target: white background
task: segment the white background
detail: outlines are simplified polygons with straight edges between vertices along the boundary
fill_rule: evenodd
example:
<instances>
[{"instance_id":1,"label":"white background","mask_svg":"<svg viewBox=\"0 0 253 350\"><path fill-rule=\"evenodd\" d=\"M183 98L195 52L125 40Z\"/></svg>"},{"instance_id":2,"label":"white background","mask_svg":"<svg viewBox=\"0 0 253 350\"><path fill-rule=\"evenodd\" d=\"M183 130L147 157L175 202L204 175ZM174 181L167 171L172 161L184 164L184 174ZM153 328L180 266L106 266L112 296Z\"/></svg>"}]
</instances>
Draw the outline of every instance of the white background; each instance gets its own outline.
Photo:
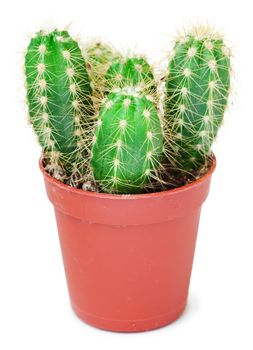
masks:
<instances>
[{"instance_id":1,"label":"white background","mask_svg":"<svg viewBox=\"0 0 253 350\"><path fill-rule=\"evenodd\" d=\"M253 348L253 282L253 223L252 187L253 119L252 111L253 93L253 29L253 19L250 1L194 0L165 1L159 0L149 1L145 0L65 1L47 0L19 1L7 0L0 3L0 95L1 99L0 176L1 215L0 260L0 348L4 350L87 349L108 349L113 350L138 349L240 349L247 350ZM158 59L169 49L171 40L176 30L196 22L208 22L224 32L233 48L235 58L233 62L235 74L233 96L233 103L226 114L225 122L214 148L218 162L209 197L203 208L191 284L188 308L177 322L160 330L135 334L119 334L98 330L79 321L70 309L53 211L45 193L43 181L37 165L40 152L30 129L27 125L23 99L21 71L22 52L31 33L46 25L66 25L73 21L73 32L80 30L83 36L102 35L118 47L138 48Z\"/></svg>"}]
</instances>

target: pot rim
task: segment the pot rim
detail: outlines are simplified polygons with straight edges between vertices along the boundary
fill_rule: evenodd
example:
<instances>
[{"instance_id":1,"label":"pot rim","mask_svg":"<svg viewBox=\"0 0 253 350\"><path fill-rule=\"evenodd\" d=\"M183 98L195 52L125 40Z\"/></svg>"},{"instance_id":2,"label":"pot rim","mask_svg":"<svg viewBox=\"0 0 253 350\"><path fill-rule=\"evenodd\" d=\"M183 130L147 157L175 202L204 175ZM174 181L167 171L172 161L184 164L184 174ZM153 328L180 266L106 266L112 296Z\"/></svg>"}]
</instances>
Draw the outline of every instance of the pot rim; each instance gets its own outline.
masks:
<instances>
[{"instance_id":1,"label":"pot rim","mask_svg":"<svg viewBox=\"0 0 253 350\"><path fill-rule=\"evenodd\" d=\"M78 189L65 184L48 174L45 169L42 162L42 156L40 157L39 162L39 167L44 177L49 182L60 189L77 194L99 198L110 199L118 199L122 200L123 199L133 200L149 198L158 198L186 191L193 188L197 186L211 176L214 171L216 167L216 158L214 154L212 154L213 161L211 166L207 172L202 176L196 180L188 184L172 189L157 192L136 194L113 194L96 192L88 191L82 189Z\"/></svg>"}]
</instances>

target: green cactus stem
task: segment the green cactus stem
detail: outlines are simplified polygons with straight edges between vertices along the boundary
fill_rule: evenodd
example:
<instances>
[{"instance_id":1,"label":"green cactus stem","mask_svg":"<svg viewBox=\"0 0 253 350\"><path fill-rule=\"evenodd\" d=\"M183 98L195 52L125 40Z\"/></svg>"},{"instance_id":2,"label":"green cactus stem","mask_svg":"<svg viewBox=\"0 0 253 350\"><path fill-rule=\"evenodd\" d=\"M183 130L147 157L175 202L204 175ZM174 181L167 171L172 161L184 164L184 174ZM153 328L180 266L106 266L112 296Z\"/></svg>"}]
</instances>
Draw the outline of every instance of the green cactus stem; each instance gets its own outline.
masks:
<instances>
[{"instance_id":1,"label":"green cactus stem","mask_svg":"<svg viewBox=\"0 0 253 350\"><path fill-rule=\"evenodd\" d=\"M83 50L83 54L85 58L87 70L90 77L93 94L93 100L96 111L99 109L101 101L104 96L105 84L105 76L106 72L112 63L114 59L118 59L121 58L121 54L108 44L104 43L99 40L92 40Z\"/></svg>"},{"instance_id":2,"label":"green cactus stem","mask_svg":"<svg viewBox=\"0 0 253 350\"><path fill-rule=\"evenodd\" d=\"M25 67L28 105L29 109L29 117L39 142L42 147L44 155L48 157L50 166L62 169L68 173L68 174L76 170L77 165L83 157L83 126L85 122L85 116L92 112L91 90L89 79L84 60L77 42L70 37L67 31L61 31L55 30L49 33L46 33L42 31L38 32L29 44L25 58Z\"/></svg>"},{"instance_id":3,"label":"green cactus stem","mask_svg":"<svg viewBox=\"0 0 253 350\"><path fill-rule=\"evenodd\" d=\"M93 144L91 164L95 180L105 192L126 194L143 192L145 187L152 177L156 175L163 149L163 140L162 129L155 105L144 95L139 92L133 86L124 88L118 92L109 94L105 99L100 112L97 122L96 132L93 140Z\"/></svg>"},{"instance_id":4,"label":"green cactus stem","mask_svg":"<svg viewBox=\"0 0 253 350\"><path fill-rule=\"evenodd\" d=\"M120 58L114 59L111 65L107 71L105 76L106 84L106 91L108 92L117 90L117 88L123 88L127 86L134 86L138 89L146 94L149 93L153 98L157 98L156 94L157 92L157 87L152 69L145 58L146 57L129 57L127 58Z\"/></svg>"},{"instance_id":5,"label":"green cactus stem","mask_svg":"<svg viewBox=\"0 0 253 350\"><path fill-rule=\"evenodd\" d=\"M213 142L222 123L225 109L227 105L227 101L230 87L230 52L220 35L212 32L209 28L198 27L193 29L190 33L181 36L176 40L169 67L169 71L166 86L166 92L167 96L165 108L166 119L169 132L169 139L172 157L177 159L179 167L188 172L198 169L206 165L210 155Z\"/></svg>"}]
</instances>

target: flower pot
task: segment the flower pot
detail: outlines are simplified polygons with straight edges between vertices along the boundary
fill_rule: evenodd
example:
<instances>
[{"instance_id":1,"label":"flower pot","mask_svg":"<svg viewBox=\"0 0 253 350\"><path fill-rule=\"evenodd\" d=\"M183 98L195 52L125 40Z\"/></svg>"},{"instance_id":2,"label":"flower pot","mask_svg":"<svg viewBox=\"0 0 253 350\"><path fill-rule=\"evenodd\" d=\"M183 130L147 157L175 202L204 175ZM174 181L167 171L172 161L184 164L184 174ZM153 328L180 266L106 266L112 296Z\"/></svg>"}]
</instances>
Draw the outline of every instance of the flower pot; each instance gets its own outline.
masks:
<instances>
[{"instance_id":1,"label":"flower pot","mask_svg":"<svg viewBox=\"0 0 253 350\"><path fill-rule=\"evenodd\" d=\"M72 306L76 314L84 321L96 327L108 330L128 332L145 331L167 325L178 318L186 306L201 207L208 194L212 174L215 168L215 159L208 173L194 182L176 189L156 193L132 195L115 195L91 192L75 189L60 182L48 175L40 162L40 168L44 177L48 197L54 206L67 282Z\"/></svg>"}]
</instances>

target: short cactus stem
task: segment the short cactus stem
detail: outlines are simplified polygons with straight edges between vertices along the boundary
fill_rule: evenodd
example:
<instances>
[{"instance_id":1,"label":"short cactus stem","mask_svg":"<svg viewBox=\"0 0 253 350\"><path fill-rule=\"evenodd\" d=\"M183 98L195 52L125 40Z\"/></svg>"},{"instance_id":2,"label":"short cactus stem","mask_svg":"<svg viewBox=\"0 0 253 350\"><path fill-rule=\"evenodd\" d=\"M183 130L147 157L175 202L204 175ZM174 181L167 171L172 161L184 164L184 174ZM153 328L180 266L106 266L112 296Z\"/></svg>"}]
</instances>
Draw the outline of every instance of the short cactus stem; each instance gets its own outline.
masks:
<instances>
[{"instance_id":1,"label":"short cactus stem","mask_svg":"<svg viewBox=\"0 0 253 350\"><path fill-rule=\"evenodd\" d=\"M222 123L225 109L227 105L227 101L230 87L230 56L229 51L220 35L214 33L208 28L196 27L193 31L188 34L181 36L176 40L171 60L169 64L169 72L166 84L166 100L165 111L170 138L168 147L174 148L179 167L188 172L206 165L210 155L212 144Z\"/></svg>"},{"instance_id":2,"label":"short cactus stem","mask_svg":"<svg viewBox=\"0 0 253 350\"><path fill-rule=\"evenodd\" d=\"M151 67L148 63L145 57L130 57L126 58L120 58L114 59L111 65L107 71L105 76L106 84L106 92L116 91L120 88L123 88L127 86L135 86L137 91L152 95L155 99L157 96L157 86L155 81L153 72Z\"/></svg>"},{"instance_id":3,"label":"short cactus stem","mask_svg":"<svg viewBox=\"0 0 253 350\"><path fill-rule=\"evenodd\" d=\"M85 63L78 45L69 35L66 31L55 31L47 34L41 31L36 34L29 44L25 58L25 68L26 76L27 96L30 120L45 155L48 159L51 168L54 166L65 170L68 174L77 166L77 162L81 161L82 155L81 148L79 147L83 132L83 124L86 123L86 115L91 113L92 109L92 102L90 97L91 89L88 74L85 67Z\"/></svg>"},{"instance_id":4,"label":"short cactus stem","mask_svg":"<svg viewBox=\"0 0 253 350\"><path fill-rule=\"evenodd\" d=\"M155 105L144 95L138 92L134 86L122 88L119 92L109 94L102 105L97 122L95 137L93 141L92 158L91 163L95 180L105 192L114 193L137 193L142 192L145 187L156 173L158 168L163 149L163 143L162 130Z\"/></svg>"},{"instance_id":5,"label":"short cactus stem","mask_svg":"<svg viewBox=\"0 0 253 350\"><path fill-rule=\"evenodd\" d=\"M108 44L104 43L100 40L92 40L87 46L83 48L83 54L85 58L87 70L91 81L92 92L94 105L97 111L99 109L101 100L104 96L105 84L105 76L106 72L112 63L114 59L118 59L121 58L121 54Z\"/></svg>"}]
</instances>

